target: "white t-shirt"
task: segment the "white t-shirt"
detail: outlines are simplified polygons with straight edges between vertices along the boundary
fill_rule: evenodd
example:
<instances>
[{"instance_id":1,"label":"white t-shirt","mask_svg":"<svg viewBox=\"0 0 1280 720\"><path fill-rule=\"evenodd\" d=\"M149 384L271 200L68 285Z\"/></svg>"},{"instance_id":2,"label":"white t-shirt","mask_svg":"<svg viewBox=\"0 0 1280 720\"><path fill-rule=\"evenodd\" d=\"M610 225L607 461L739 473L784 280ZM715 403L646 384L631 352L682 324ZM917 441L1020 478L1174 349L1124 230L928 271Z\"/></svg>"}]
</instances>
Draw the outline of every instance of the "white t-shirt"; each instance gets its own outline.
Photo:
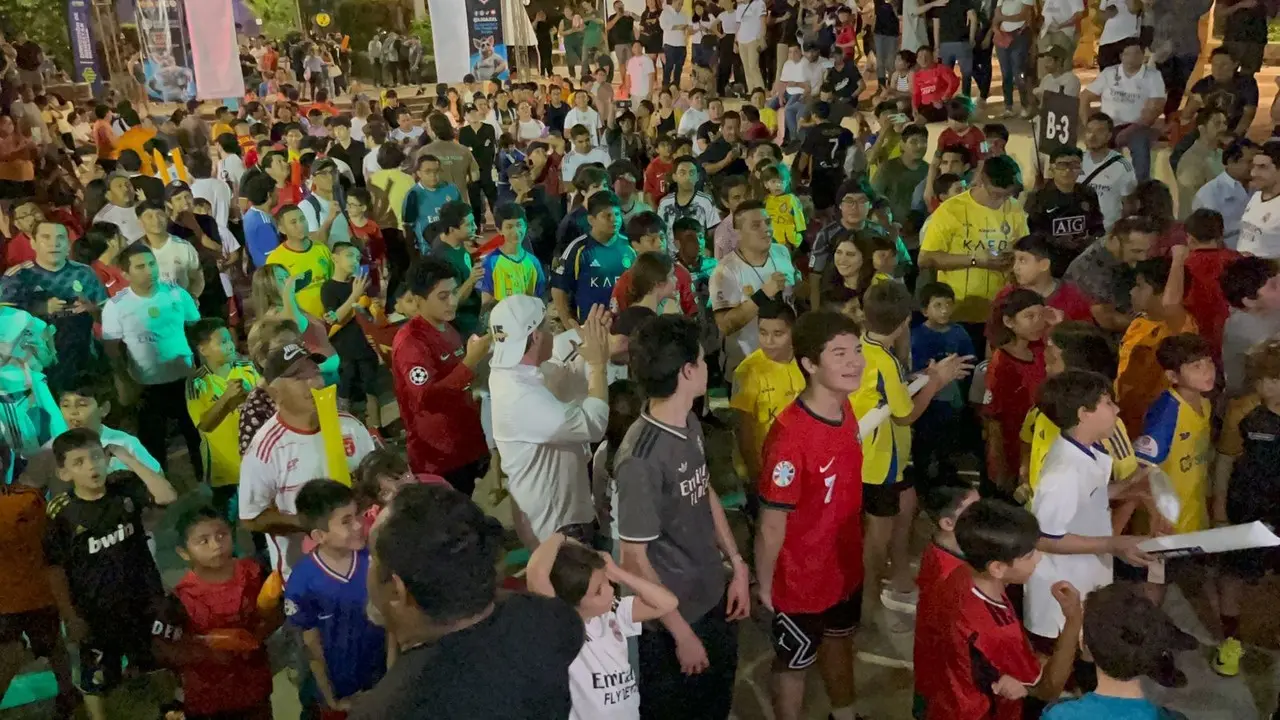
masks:
<instances>
[{"instance_id":1,"label":"white t-shirt","mask_svg":"<svg viewBox=\"0 0 1280 720\"><path fill-rule=\"evenodd\" d=\"M629 93L634 103L648 98L652 90L652 84L655 67L652 59L646 55L642 54L631 57L628 61L626 69L630 85Z\"/></svg>"},{"instance_id":2,"label":"white t-shirt","mask_svg":"<svg viewBox=\"0 0 1280 720\"><path fill-rule=\"evenodd\" d=\"M1243 253L1269 259L1280 258L1280 195L1269 200L1264 200L1261 192L1257 192L1250 199L1243 214L1237 251Z\"/></svg>"},{"instance_id":3,"label":"white t-shirt","mask_svg":"<svg viewBox=\"0 0 1280 720\"><path fill-rule=\"evenodd\" d=\"M401 143L408 141L417 141L424 133L424 129L420 126L413 126L407 131L397 127L389 132L389 138L394 141Z\"/></svg>"},{"instance_id":4,"label":"white t-shirt","mask_svg":"<svg viewBox=\"0 0 1280 720\"><path fill-rule=\"evenodd\" d=\"M1088 86L1088 90L1100 96L1100 110L1111 118L1117 126L1136 122L1140 119L1142 111L1148 100L1157 99L1163 100L1167 95L1163 79L1158 70L1145 63L1133 76L1126 75L1122 65L1116 65L1104 71Z\"/></svg>"},{"instance_id":5,"label":"white t-shirt","mask_svg":"<svg viewBox=\"0 0 1280 720\"><path fill-rule=\"evenodd\" d=\"M565 116L564 127L567 133L575 126L580 124L586 127L591 133L591 142L593 146L600 144L600 117L596 110L590 107L583 109L572 107Z\"/></svg>"},{"instance_id":6,"label":"white t-shirt","mask_svg":"<svg viewBox=\"0 0 1280 720\"><path fill-rule=\"evenodd\" d=\"M782 82L807 82L801 61L786 60L778 79ZM803 88L792 87L790 86L786 88L786 93L790 95L798 95L804 92Z\"/></svg>"},{"instance_id":7,"label":"white t-shirt","mask_svg":"<svg viewBox=\"0 0 1280 720\"><path fill-rule=\"evenodd\" d=\"M1015 15L1021 11L1024 6L1031 6L1034 14L1034 4L1033 0L1000 0L1001 11L1007 15ZM1001 23L1001 29L1006 32L1013 32L1022 28L1027 24L1025 20L1021 21L1005 21Z\"/></svg>"},{"instance_id":8,"label":"white t-shirt","mask_svg":"<svg viewBox=\"0 0 1280 720\"><path fill-rule=\"evenodd\" d=\"M1103 216L1105 229L1109 230L1122 215L1122 200L1137 187L1136 175L1130 162L1116 151L1111 151L1100 161L1094 161L1091 152L1084 152L1081 179L1089 179L1088 184L1098 194L1100 211ZM1099 173L1090 179L1096 169L1109 162L1112 157L1119 157Z\"/></svg>"},{"instance_id":9,"label":"white t-shirt","mask_svg":"<svg viewBox=\"0 0 1280 720\"><path fill-rule=\"evenodd\" d=\"M736 31L738 43L747 43L761 39L763 32L763 20L766 9L764 0L749 0L745 4L739 5L734 13L739 24ZM731 32L727 25L724 30L727 33Z\"/></svg>"},{"instance_id":10,"label":"white t-shirt","mask_svg":"<svg viewBox=\"0 0 1280 720\"><path fill-rule=\"evenodd\" d=\"M716 19L719 24L723 34L737 36L741 23L738 18L737 11L731 10L720 12Z\"/></svg>"},{"instance_id":11,"label":"white t-shirt","mask_svg":"<svg viewBox=\"0 0 1280 720\"><path fill-rule=\"evenodd\" d=\"M170 283L187 290L191 272L200 272L200 261L196 250L191 244L175 236L170 235L167 241L158 248L151 248L156 260L160 279L163 283Z\"/></svg>"},{"instance_id":12,"label":"white t-shirt","mask_svg":"<svg viewBox=\"0 0 1280 720\"><path fill-rule=\"evenodd\" d=\"M129 357L131 374L142 385L155 385L172 382L186 377L192 365L192 353L185 335L185 326L201 318L194 299L182 287L162 282L156 286L152 295L143 298L131 288L126 288L107 301L102 313L102 339L123 341Z\"/></svg>"},{"instance_id":13,"label":"white t-shirt","mask_svg":"<svg viewBox=\"0 0 1280 720\"><path fill-rule=\"evenodd\" d=\"M1111 44L1129 38L1140 37L1140 24L1138 16L1130 11L1127 4L1127 0L1101 0L1099 10L1104 12L1111 7L1117 8L1117 14L1106 22L1099 40L1100 45Z\"/></svg>"},{"instance_id":14,"label":"white t-shirt","mask_svg":"<svg viewBox=\"0 0 1280 720\"><path fill-rule=\"evenodd\" d=\"M1058 93L1078 98L1081 88L1081 83L1079 78L1073 71L1069 70L1057 76L1045 75L1036 89L1041 93Z\"/></svg>"},{"instance_id":15,"label":"white t-shirt","mask_svg":"<svg viewBox=\"0 0 1280 720\"><path fill-rule=\"evenodd\" d=\"M677 130L677 136L689 138L694 137L697 131L702 125L710 120L710 115L706 110L702 110L691 107L681 116L681 120Z\"/></svg>"},{"instance_id":16,"label":"white t-shirt","mask_svg":"<svg viewBox=\"0 0 1280 720\"><path fill-rule=\"evenodd\" d=\"M1243 184L1224 171L1201 188L1196 194L1192 203L1191 212L1205 207L1219 212L1223 216L1224 230L1224 246L1237 250L1241 231L1241 225L1244 212L1251 198L1250 194Z\"/></svg>"},{"instance_id":17,"label":"white t-shirt","mask_svg":"<svg viewBox=\"0 0 1280 720\"><path fill-rule=\"evenodd\" d=\"M366 118L352 117L351 122L350 132L352 139L361 142L363 142L365 138L365 134L364 130L368 122Z\"/></svg>"},{"instance_id":18,"label":"white t-shirt","mask_svg":"<svg viewBox=\"0 0 1280 720\"><path fill-rule=\"evenodd\" d=\"M278 415L274 415L255 433L241 462L239 492L239 510L241 520L252 520L272 506L283 514L296 514L296 496L302 486L318 477L329 477L324 439L320 432L309 433L290 428L281 421ZM375 443L365 426L353 416L343 413L339 415L348 468L354 471L364 457L375 448ZM286 581L293 566L301 556L302 533L284 535L267 535L273 569L279 569Z\"/></svg>"},{"instance_id":19,"label":"white t-shirt","mask_svg":"<svg viewBox=\"0 0 1280 720\"><path fill-rule=\"evenodd\" d=\"M736 251L720 260L710 279L709 288L713 311L728 310L742 304L750 294L761 289L775 271L781 273L788 279L782 296L790 298L798 275L792 263L789 252L783 245L772 243L769 250L769 256L763 266L752 266ZM726 353L726 373L731 373L746 356L759 347L758 319L753 319L733 336L725 337Z\"/></svg>"},{"instance_id":20,"label":"white t-shirt","mask_svg":"<svg viewBox=\"0 0 1280 720\"><path fill-rule=\"evenodd\" d=\"M142 238L145 234L134 208L130 207L123 207L112 204L106 204L93 219L94 222L108 222L116 225L127 241L134 242Z\"/></svg>"},{"instance_id":21,"label":"white t-shirt","mask_svg":"<svg viewBox=\"0 0 1280 720\"><path fill-rule=\"evenodd\" d=\"M377 160L378 150L381 146L375 148L370 148L363 160L362 165L362 171L366 184L374 174L382 169Z\"/></svg>"},{"instance_id":22,"label":"white t-shirt","mask_svg":"<svg viewBox=\"0 0 1280 720\"><path fill-rule=\"evenodd\" d=\"M561 169L563 181L567 184L572 182L579 168L589 163L599 163L606 169L612 162L607 150L598 146L592 148L589 152L580 154L572 150L563 157Z\"/></svg>"},{"instance_id":23,"label":"white t-shirt","mask_svg":"<svg viewBox=\"0 0 1280 720\"><path fill-rule=\"evenodd\" d=\"M518 134L518 140L522 142L530 142L543 137L546 133L546 128L541 122L532 118L526 121L519 121L517 126Z\"/></svg>"},{"instance_id":24,"label":"white t-shirt","mask_svg":"<svg viewBox=\"0 0 1280 720\"><path fill-rule=\"evenodd\" d=\"M1086 449L1064 434L1053 442L1042 466L1039 485L1033 500L1032 510L1039 522L1042 536L1057 538L1069 534L1087 537L1109 537L1113 535L1107 485L1111 477L1112 457L1098 449ZM1030 632L1048 638L1058 637L1064 625L1064 616L1051 591L1053 584L1063 580L1071 582L1084 598L1095 589L1111 584L1113 577L1112 555L1060 555L1045 552L1026 586L1026 629Z\"/></svg>"},{"instance_id":25,"label":"white t-shirt","mask_svg":"<svg viewBox=\"0 0 1280 720\"><path fill-rule=\"evenodd\" d=\"M1078 13L1084 10L1083 0L1045 0L1042 11L1043 19L1041 36L1045 35L1052 30L1053 26L1068 21ZM1072 37L1077 36L1077 29L1074 25L1056 31L1065 33Z\"/></svg>"},{"instance_id":26,"label":"white t-shirt","mask_svg":"<svg viewBox=\"0 0 1280 720\"><path fill-rule=\"evenodd\" d=\"M331 202L317 195L311 194L298 205L306 220L308 232L316 232L322 227L323 221L327 218ZM349 223L344 213L339 211L330 227L327 244L331 249L337 242L351 242ZM319 207L317 212L317 203Z\"/></svg>"},{"instance_id":27,"label":"white t-shirt","mask_svg":"<svg viewBox=\"0 0 1280 720\"><path fill-rule=\"evenodd\" d=\"M618 600L614 610L585 622L585 641L578 655L569 667L569 674L572 704L570 720L638 720L640 696L635 671L630 665L627 638L639 636L643 626L633 620L634 595Z\"/></svg>"},{"instance_id":28,"label":"white t-shirt","mask_svg":"<svg viewBox=\"0 0 1280 720\"><path fill-rule=\"evenodd\" d=\"M684 29L673 29L679 26L691 26L692 22L689 16L677 10L673 6L667 5L662 11L659 17L659 24L663 31L663 42L664 46L686 47L686 35Z\"/></svg>"}]
</instances>

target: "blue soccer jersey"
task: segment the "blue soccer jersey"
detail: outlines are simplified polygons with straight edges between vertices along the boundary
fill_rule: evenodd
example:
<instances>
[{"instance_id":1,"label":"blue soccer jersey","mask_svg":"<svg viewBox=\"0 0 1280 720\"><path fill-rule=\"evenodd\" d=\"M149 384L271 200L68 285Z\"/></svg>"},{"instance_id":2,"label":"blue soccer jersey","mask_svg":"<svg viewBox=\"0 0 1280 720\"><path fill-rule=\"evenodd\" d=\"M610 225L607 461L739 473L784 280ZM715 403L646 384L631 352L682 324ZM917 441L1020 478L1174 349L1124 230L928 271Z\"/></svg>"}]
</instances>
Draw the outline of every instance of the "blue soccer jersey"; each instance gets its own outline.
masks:
<instances>
[{"instance_id":1,"label":"blue soccer jersey","mask_svg":"<svg viewBox=\"0 0 1280 720\"><path fill-rule=\"evenodd\" d=\"M326 667L334 693L340 699L372 688L386 671L386 640L384 630L370 622L366 614L367 594L366 579L370 563L368 549L356 553L349 572L342 574L327 566L316 552L307 555L294 567L285 589L285 612L289 622L302 630L316 629L320 632Z\"/></svg>"},{"instance_id":2,"label":"blue soccer jersey","mask_svg":"<svg viewBox=\"0 0 1280 720\"><path fill-rule=\"evenodd\" d=\"M636 254L624 237L617 235L606 244L597 241L589 235L583 235L570 243L556 260L552 280L552 287L563 291L570 296L570 301L579 322L584 321L594 305L609 306L614 286L619 278L634 262Z\"/></svg>"}]
</instances>

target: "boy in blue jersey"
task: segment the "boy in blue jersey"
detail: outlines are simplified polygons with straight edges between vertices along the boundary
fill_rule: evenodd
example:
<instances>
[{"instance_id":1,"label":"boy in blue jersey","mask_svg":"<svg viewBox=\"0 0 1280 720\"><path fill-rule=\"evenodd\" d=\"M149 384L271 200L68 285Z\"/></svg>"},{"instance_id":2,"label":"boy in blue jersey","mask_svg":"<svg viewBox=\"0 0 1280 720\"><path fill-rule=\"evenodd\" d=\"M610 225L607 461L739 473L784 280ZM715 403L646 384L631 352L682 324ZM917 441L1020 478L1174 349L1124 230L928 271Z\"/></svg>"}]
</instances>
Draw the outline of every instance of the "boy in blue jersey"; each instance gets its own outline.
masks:
<instances>
[{"instance_id":1,"label":"boy in blue jersey","mask_svg":"<svg viewBox=\"0 0 1280 720\"><path fill-rule=\"evenodd\" d=\"M405 230L411 234L420 254L426 254L430 249L426 235L427 226L439 219L442 206L451 201L462 202L460 190L451 183L443 182L441 178L441 160L432 154L423 154L417 159L414 173L417 182L409 191L405 198L402 216Z\"/></svg>"},{"instance_id":2,"label":"boy in blue jersey","mask_svg":"<svg viewBox=\"0 0 1280 720\"><path fill-rule=\"evenodd\" d=\"M295 566L285 589L285 613L289 622L303 631L303 643L310 659L312 682L305 684L300 694L304 705L314 705L330 711L348 711L351 697L374 686L386 671L388 642L384 630L371 622L366 614L369 555L355 499L349 487L332 480L316 479L303 486L296 498L297 511L317 546Z\"/></svg>"},{"instance_id":3,"label":"boy in blue jersey","mask_svg":"<svg viewBox=\"0 0 1280 720\"><path fill-rule=\"evenodd\" d=\"M555 261L552 278L552 298L559 316L566 329L577 328L596 304L608 307L614 286L620 276L635 260L636 252L621 234L622 214L618 198L612 192L600 191L590 197L586 205L590 232L572 241Z\"/></svg>"},{"instance_id":4,"label":"boy in blue jersey","mask_svg":"<svg viewBox=\"0 0 1280 720\"><path fill-rule=\"evenodd\" d=\"M526 248L525 239L528 228L526 212L522 206L512 203L506 203L496 208L495 217L503 242L500 247L483 258L482 265L484 273L476 288L481 294L483 308L490 308L506 297L513 295L528 295L541 298L545 296L546 278L541 262Z\"/></svg>"},{"instance_id":5,"label":"boy in blue jersey","mask_svg":"<svg viewBox=\"0 0 1280 720\"><path fill-rule=\"evenodd\" d=\"M1133 445L1139 459L1159 468L1168 478L1180 505L1173 532L1180 534L1209 529L1208 497L1210 488L1210 478L1212 405L1206 395L1213 391L1216 377L1212 346L1199 335L1184 333L1165 338L1157 347L1156 358L1171 386L1159 395L1146 411L1142 434ZM1149 578L1148 595L1158 604L1163 600L1164 586ZM1216 584L1211 579L1202 586L1212 607L1217 607Z\"/></svg>"}]
</instances>

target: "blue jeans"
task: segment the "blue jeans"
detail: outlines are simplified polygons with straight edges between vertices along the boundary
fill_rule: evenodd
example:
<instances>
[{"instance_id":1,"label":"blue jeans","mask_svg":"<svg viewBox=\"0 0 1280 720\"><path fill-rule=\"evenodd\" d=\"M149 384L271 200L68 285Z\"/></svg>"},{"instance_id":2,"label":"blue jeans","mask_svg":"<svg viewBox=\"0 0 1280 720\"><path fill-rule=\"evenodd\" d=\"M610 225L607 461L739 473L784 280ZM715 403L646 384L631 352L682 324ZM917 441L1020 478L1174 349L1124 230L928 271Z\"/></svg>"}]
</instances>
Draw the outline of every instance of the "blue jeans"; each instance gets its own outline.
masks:
<instances>
[{"instance_id":1,"label":"blue jeans","mask_svg":"<svg viewBox=\"0 0 1280 720\"><path fill-rule=\"evenodd\" d=\"M1134 128L1123 143L1119 143L1120 147L1128 148L1130 152L1130 157L1138 183L1151 179L1151 161L1153 141L1153 132L1151 128L1146 126L1139 126L1125 125L1117 127L1117 133L1130 127Z\"/></svg>"},{"instance_id":2,"label":"blue jeans","mask_svg":"<svg viewBox=\"0 0 1280 720\"><path fill-rule=\"evenodd\" d=\"M1012 44L1007 48L995 48L1002 74L1003 92L1005 107L1010 110L1013 108L1013 90L1016 85L1023 108L1027 107L1026 81L1024 75L1026 71L1030 45L1030 32L1024 29L1024 31L1014 34Z\"/></svg>"},{"instance_id":3,"label":"blue jeans","mask_svg":"<svg viewBox=\"0 0 1280 720\"><path fill-rule=\"evenodd\" d=\"M784 125L786 132L785 138L788 142L797 138L799 116L804 109L805 103L802 94L786 95L785 105L776 98L770 98L766 103L771 109L783 111Z\"/></svg>"},{"instance_id":4,"label":"blue jeans","mask_svg":"<svg viewBox=\"0 0 1280 720\"><path fill-rule=\"evenodd\" d=\"M993 45L983 48L980 43L973 51L973 65L972 78L977 85L978 97L985 100L990 94L993 73L992 68ZM967 85L962 85L962 92L966 95L972 97L971 88Z\"/></svg>"},{"instance_id":5,"label":"blue jeans","mask_svg":"<svg viewBox=\"0 0 1280 720\"><path fill-rule=\"evenodd\" d=\"M687 53L687 48L683 46L664 45L663 82L663 88L669 87L673 82L678 84L682 76Z\"/></svg>"},{"instance_id":6,"label":"blue jeans","mask_svg":"<svg viewBox=\"0 0 1280 720\"><path fill-rule=\"evenodd\" d=\"M966 40L957 42L945 42L940 44L938 56L941 64L953 69L958 61L961 71L961 86L967 92L970 87L973 73L973 48Z\"/></svg>"},{"instance_id":7,"label":"blue jeans","mask_svg":"<svg viewBox=\"0 0 1280 720\"><path fill-rule=\"evenodd\" d=\"M889 36L876 34L873 39L877 65L877 77L881 87L885 84L893 68L899 48L899 38L895 36Z\"/></svg>"}]
</instances>

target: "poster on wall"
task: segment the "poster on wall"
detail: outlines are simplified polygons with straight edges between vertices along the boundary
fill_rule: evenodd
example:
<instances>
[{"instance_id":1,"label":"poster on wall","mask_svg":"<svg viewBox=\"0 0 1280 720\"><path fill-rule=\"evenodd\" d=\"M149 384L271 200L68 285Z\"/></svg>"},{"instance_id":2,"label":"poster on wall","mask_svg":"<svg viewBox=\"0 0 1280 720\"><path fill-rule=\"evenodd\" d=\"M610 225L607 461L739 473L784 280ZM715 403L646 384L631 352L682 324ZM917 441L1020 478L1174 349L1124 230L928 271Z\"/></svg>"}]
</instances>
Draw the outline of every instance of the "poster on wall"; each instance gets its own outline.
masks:
<instances>
[{"instance_id":1,"label":"poster on wall","mask_svg":"<svg viewBox=\"0 0 1280 720\"><path fill-rule=\"evenodd\" d=\"M470 72L479 81L497 80L505 81L509 78L507 48L504 38L501 7L501 0L466 0L468 31L471 45L469 62Z\"/></svg>"},{"instance_id":2,"label":"poster on wall","mask_svg":"<svg viewBox=\"0 0 1280 720\"><path fill-rule=\"evenodd\" d=\"M68 30L71 41L73 66L72 78L74 82L90 84L94 97L99 97L103 89L101 77L96 61L95 48L90 25L90 11L89 0L68 0L67 5Z\"/></svg>"},{"instance_id":3,"label":"poster on wall","mask_svg":"<svg viewBox=\"0 0 1280 720\"><path fill-rule=\"evenodd\" d=\"M150 98L164 102L185 102L196 97L195 75L191 63L182 3L178 0L137 0L136 22L142 47L144 84Z\"/></svg>"}]
</instances>

